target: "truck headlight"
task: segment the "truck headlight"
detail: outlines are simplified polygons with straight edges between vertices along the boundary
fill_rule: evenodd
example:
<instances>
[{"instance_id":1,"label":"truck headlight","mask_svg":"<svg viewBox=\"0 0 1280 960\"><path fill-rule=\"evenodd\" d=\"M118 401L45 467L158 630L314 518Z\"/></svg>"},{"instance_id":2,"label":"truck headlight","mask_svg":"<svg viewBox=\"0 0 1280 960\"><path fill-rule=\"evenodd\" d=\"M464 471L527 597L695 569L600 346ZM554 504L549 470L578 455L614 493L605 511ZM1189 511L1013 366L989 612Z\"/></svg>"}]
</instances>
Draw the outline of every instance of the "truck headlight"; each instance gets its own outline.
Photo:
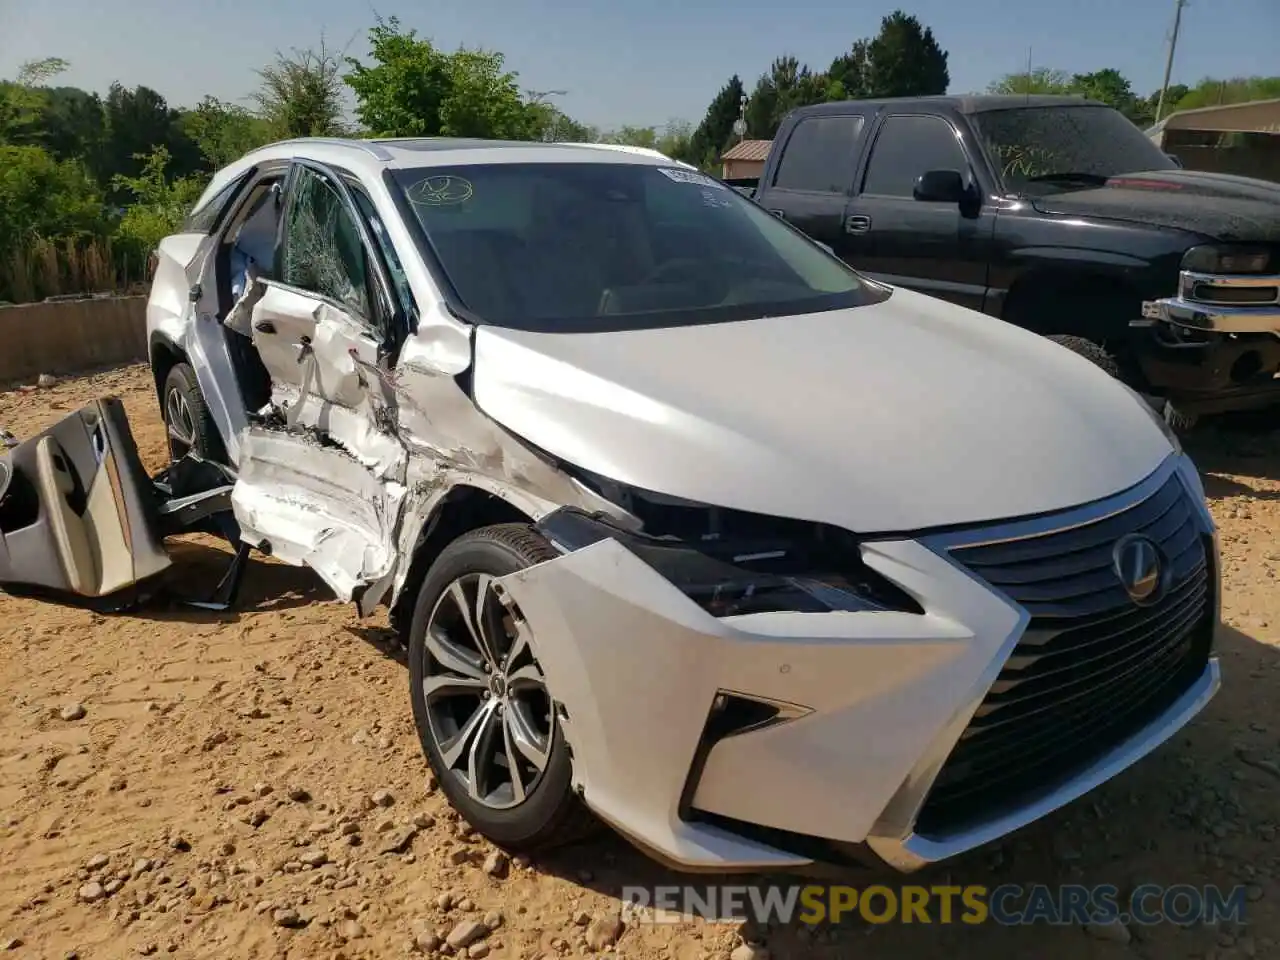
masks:
<instances>
[{"instance_id":1,"label":"truck headlight","mask_svg":"<svg viewBox=\"0 0 1280 960\"><path fill-rule=\"evenodd\" d=\"M1181 269L1191 272L1213 274L1235 274L1240 275L1265 274L1271 266L1272 253L1265 248L1231 245L1201 245L1188 249L1182 259Z\"/></svg>"}]
</instances>

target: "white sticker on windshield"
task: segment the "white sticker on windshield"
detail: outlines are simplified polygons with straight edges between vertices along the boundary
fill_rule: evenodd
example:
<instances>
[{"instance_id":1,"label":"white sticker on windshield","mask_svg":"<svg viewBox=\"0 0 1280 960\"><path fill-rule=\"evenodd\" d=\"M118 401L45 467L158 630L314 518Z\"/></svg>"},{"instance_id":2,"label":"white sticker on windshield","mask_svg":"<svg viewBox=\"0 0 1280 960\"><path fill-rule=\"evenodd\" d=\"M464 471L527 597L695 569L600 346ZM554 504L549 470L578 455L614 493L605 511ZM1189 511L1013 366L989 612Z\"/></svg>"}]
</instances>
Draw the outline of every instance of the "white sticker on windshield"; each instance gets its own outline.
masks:
<instances>
[{"instance_id":1,"label":"white sticker on windshield","mask_svg":"<svg viewBox=\"0 0 1280 960\"><path fill-rule=\"evenodd\" d=\"M729 208L732 204L732 200L728 197L723 195L714 190L705 188L701 192L704 205L715 208Z\"/></svg>"},{"instance_id":2,"label":"white sticker on windshield","mask_svg":"<svg viewBox=\"0 0 1280 960\"><path fill-rule=\"evenodd\" d=\"M707 187L717 187L723 189L728 189L726 186L713 178L699 172L675 168L659 168L659 171L673 181Z\"/></svg>"}]
</instances>

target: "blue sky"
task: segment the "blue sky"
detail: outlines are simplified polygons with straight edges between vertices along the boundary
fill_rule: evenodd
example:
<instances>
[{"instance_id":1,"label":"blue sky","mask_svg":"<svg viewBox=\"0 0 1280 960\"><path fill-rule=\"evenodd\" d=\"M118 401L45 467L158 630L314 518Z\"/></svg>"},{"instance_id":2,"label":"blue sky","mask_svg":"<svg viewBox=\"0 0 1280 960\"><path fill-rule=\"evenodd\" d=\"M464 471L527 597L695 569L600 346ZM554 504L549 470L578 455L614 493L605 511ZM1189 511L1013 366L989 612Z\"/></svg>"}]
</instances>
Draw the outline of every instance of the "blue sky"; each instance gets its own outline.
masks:
<instances>
[{"instance_id":1,"label":"blue sky","mask_svg":"<svg viewBox=\"0 0 1280 960\"><path fill-rule=\"evenodd\" d=\"M672 117L697 121L722 83L737 71L750 88L775 56L788 53L820 69L858 38L872 34L895 3L824 0L485 0L410 3L403 0L127 0L0 0L0 77L11 77L22 60L59 55L72 63L62 82L102 91L111 81L152 86L176 105L193 105L206 91L229 101L243 98L256 86L254 70L271 60L275 49L313 45L323 34L329 44L361 57L374 12L396 16L445 48L480 45L503 52L527 89L568 91L559 102L575 118L605 127L661 125ZM1151 92L1161 81L1174 0L903 0L903 8L919 17L950 52L951 92L979 91L999 75L1025 68L1029 46L1034 64L1081 72L1112 66L1124 71L1139 92ZM1191 83L1204 77L1279 73L1280 0L1193 0L1185 10L1173 81Z\"/></svg>"}]
</instances>

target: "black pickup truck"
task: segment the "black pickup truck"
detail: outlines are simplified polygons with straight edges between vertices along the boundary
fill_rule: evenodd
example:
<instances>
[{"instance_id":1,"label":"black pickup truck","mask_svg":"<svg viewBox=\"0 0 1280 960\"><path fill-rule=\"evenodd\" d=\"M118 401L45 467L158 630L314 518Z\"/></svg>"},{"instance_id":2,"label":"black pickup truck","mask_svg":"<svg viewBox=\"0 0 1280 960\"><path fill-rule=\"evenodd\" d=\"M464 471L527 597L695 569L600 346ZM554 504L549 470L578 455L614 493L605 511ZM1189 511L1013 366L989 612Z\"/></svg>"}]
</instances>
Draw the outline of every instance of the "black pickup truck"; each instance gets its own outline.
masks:
<instances>
[{"instance_id":1,"label":"black pickup truck","mask_svg":"<svg viewBox=\"0 0 1280 960\"><path fill-rule=\"evenodd\" d=\"M753 198L829 248L871 278L943 298L1050 336L1107 367L1147 395L1165 398L1169 417L1185 426L1200 414L1280 405L1280 183L1183 170L1118 111L1083 98L1039 96L948 96L830 103L796 109L782 123Z\"/></svg>"}]
</instances>

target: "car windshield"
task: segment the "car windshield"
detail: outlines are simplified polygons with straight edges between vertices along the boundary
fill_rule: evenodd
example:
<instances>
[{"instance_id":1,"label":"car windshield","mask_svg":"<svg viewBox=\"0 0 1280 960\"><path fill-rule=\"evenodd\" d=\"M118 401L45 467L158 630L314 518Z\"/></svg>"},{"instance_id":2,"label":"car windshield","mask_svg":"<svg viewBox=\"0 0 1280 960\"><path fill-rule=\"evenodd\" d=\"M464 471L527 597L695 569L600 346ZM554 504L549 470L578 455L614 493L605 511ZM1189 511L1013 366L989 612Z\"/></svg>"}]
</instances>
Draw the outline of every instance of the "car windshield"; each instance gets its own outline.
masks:
<instances>
[{"instance_id":1,"label":"car windshield","mask_svg":"<svg viewBox=\"0 0 1280 960\"><path fill-rule=\"evenodd\" d=\"M683 325L800 314L851 307L883 299L888 293L866 282L828 252L715 179L688 169L626 162L584 163L512 163L397 170L394 174L461 306L481 322L547 332L569 332Z\"/></svg>"},{"instance_id":2,"label":"car windshield","mask_svg":"<svg viewBox=\"0 0 1280 960\"><path fill-rule=\"evenodd\" d=\"M1113 108L1101 106L1056 106L1048 107L1021 107L981 112L970 117L1010 192L1035 195L1099 185L1112 176L1145 171L1174 169L1178 166L1129 120Z\"/></svg>"}]
</instances>

